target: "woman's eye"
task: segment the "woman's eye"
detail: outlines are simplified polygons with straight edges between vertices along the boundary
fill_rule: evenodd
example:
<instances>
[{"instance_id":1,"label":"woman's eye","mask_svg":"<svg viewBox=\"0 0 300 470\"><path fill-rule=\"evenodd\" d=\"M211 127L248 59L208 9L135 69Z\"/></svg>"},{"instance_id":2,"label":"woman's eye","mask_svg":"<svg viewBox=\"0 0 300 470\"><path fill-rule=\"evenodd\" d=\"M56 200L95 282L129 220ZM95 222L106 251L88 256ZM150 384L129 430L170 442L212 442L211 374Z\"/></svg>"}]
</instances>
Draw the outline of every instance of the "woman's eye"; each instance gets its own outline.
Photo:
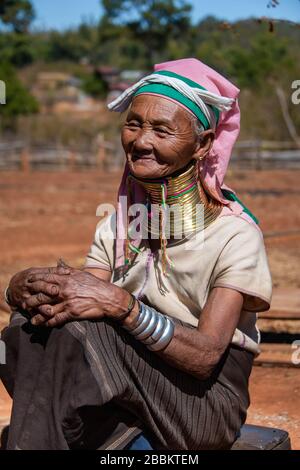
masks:
<instances>
[{"instance_id":1,"label":"woman's eye","mask_svg":"<svg viewBox=\"0 0 300 470\"><path fill-rule=\"evenodd\" d=\"M165 130L167 129L161 128L154 128L155 131L162 134L167 134L169 133Z\"/></svg>"},{"instance_id":2,"label":"woman's eye","mask_svg":"<svg viewBox=\"0 0 300 470\"><path fill-rule=\"evenodd\" d=\"M127 122L126 125L130 127L139 127L139 123L135 121L129 121L131 122Z\"/></svg>"}]
</instances>

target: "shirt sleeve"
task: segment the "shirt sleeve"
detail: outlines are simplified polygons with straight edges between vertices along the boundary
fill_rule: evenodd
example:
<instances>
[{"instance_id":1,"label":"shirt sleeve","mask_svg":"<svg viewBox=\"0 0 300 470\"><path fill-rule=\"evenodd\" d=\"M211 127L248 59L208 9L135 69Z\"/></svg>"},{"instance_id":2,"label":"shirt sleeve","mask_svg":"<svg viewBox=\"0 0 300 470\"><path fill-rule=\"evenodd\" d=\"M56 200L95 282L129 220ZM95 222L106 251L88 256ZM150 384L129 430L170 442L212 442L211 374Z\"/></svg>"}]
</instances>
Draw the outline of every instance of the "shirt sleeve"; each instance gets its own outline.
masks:
<instances>
[{"instance_id":1,"label":"shirt sleeve","mask_svg":"<svg viewBox=\"0 0 300 470\"><path fill-rule=\"evenodd\" d=\"M218 259L215 269L215 278L214 287L228 287L239 291L244 294L244 299L243 310L254 312L260 312L270 309L272 294L272 280L269 267L262 233L257 227L247 222L240 225L238 232L231 236L225 245Z\"/></svg>"},{"instance_id":2,"label":"shirt sleeve","mask_svg":"<svg viewBox=\"0 0 300 470\"><path fill-rule=\"evenodd\" d=\"M108 216L100 221L97 226L93 242L91 246L88 254L85 259L84 268L97 268L113 272L114 241L113 230L113 220L112 216Z\"/></svg>"}]
</instances>

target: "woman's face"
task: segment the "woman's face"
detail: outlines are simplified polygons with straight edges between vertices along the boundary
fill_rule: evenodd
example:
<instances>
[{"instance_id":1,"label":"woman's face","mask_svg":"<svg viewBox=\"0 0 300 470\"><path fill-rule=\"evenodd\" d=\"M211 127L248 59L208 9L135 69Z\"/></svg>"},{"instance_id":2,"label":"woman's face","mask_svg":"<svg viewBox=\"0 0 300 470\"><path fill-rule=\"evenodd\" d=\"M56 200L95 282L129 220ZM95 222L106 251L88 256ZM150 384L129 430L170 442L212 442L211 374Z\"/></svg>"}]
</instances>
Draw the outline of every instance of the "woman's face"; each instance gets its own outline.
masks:
<instances>
[{"instance_id":1,"label":"woman's face","mask_svg":"<svg viewBox=\"0 0 300 470\"><path fill-rule=\"evenodd\" d=\"M137 96L133 101L132 105L122 130L122 143L131 172L137 177L144 178L159 178L170 174L186 166L190 160L197 157L207 151L200 144L191 119L188 112L175 103L161 97L146 94Z\"/></svg>"}]
</instances>

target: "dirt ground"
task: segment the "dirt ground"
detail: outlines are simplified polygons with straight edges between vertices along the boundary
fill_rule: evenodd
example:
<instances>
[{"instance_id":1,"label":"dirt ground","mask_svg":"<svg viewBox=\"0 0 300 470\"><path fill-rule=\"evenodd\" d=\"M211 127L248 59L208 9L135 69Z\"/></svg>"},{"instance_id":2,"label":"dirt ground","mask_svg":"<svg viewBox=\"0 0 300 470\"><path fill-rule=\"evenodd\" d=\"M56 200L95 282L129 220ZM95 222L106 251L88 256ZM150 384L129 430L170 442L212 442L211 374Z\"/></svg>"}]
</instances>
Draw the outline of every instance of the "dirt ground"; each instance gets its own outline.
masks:
<instances>
[{"instance_id":1,"label":"dirt ground","mask_svg":"<svg viewBox=\"0 0 300 470\"><path fill-rule=\"evenodd\" d=\"M105 174L97 171L70 172L34 172L27 174L19 172L0 172L0 250L0 292L2 293L12 274L19 270L32 266L54 266L59 256L74 266L80 266L90 245L98 219L95 214L97 205L104 202L114 203L120 176L119 172ZM300 263L300 194L299 181L300 171L291 170L245 171L230 170L225 183L236 190L239 197L260 221L260 226L263 230L273 279L274 290L287 288L300 289L299 267ZM252 401L247 422L283 428L291 433L293 449L300 449L300 368L275 368L254 367L250 383ZM0 385L0 425L8 420L10 401ZM0 293L0 330L4 327L8 320L2 295Z\"/></svg>"},{"instance_id":2,"label":"dirt ground","mask_svg":"<svg viewBox=\"0 0 300 470\"><path fill-rule=\"evenodd\" d=\"M250 390L251 404L248 412L247 423L276 428L284 429L289 432L293 449L300 449L300 368L295 369L279 367L260 367L258 366L253 368L250 380Z\"/></svg>"}]
</instances>

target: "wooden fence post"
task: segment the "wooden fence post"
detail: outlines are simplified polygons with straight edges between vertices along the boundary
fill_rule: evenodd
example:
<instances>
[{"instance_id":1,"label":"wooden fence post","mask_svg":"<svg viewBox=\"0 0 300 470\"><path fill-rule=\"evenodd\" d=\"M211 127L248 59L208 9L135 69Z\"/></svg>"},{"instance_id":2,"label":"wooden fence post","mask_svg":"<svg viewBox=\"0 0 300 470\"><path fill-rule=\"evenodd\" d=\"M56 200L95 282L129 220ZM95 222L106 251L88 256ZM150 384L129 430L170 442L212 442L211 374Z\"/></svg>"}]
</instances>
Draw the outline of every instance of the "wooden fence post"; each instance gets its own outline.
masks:
<instances>
[{"instance_id":1,"label":"wooden fence post","mask_svg":"<svg viewBox=\"0 0 300 470\"><path fill-rule=\"evenodd\" d=\"M69 153L68 166L70 171L74 171L76 168L76 153L74 151L70 151Z\"/></svg>"},{"instance_id":2,"label":"wooden fence post","mask_svg":"<svg viewBox=\"0 0 300 470\"><path fill-rule=\"evenodd\" d=\"M100 168L101 169L105 168L104 167L106 156L106 151L104 143L104 137L101 133L100 135L99 133L97 141L98 148L96 160L96 166Z\"/></svg>"},{"instance_id":3,"label":"wooden fence post","mask_svg":"<svg viewBox=\"0 0 300 470\"><path fill-rule=\"evenodd\" d=\"M20 158L21 170L24 173L29 173L31 170L30 160L30 156L27 148L23 148L25 149L22 149Z\"/></svg>"},{"instance_id":4,"label":"wooden fence post","mask_svg":"<svg viewBox=\"0 0 300 470\"><path fill-rule=\"evenodd\" d=\"M255 159L256 164L255 166L258 171L262 170L262 145L260 141L257 141L256 152L256 161Z\"/></svg>"}]
</instances>

